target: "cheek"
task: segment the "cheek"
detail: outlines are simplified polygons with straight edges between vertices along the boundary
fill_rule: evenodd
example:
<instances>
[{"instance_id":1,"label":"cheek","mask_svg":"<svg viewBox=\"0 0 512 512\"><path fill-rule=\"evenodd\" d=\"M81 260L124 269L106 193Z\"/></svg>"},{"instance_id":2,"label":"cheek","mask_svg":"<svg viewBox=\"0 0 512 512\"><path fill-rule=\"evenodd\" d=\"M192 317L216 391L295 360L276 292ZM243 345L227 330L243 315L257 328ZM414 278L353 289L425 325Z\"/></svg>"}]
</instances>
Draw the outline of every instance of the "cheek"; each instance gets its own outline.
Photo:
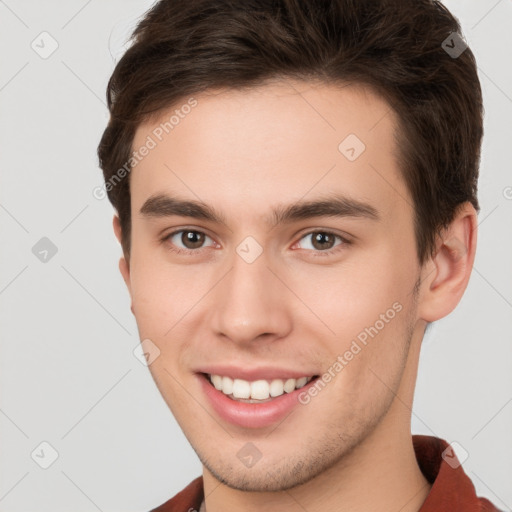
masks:
<instances>
[{"instance_id":1,"label":"cheek","mask_svg":"<svg viewBox=\"0 0 512 512\"><path fill-rule=\"evenodd\" d=\"M151 338L155 336L159 337L174 324L173 319L176 309L173 304L178 300L177 296L183 288L169 278L169 272L162 268L162 264L153 257L149 250L146 255L140 251L133 251L130 271L132 303L134 313L141 335Z\"/></svg>"},{"instance_id":2,"label":"cheek","mask_svg":"<svg viewBox=\"0 0 512 512\"><path fill-rule=\"evenodd\" d=\"M364 407L384 397L389 392L382 382L394 382L401 370L409 338L409 327L414 300L410 292L415 281L415 264L397 260L391 251L383 251L379 254L375 253L370 257L352 258L349 263L334 267L312 268L306 273L295 272L295 276L308 275L307 280L295 277L290 286L315 315L303 315L299 329L326 333L314 337L319 346L319 351L324 357L324 367L334 375L336 383L332 389L338 389L341 396L350 396ZM383 380L377 379L376 374Z\"/></svg>"},{"instance_id":3,"label":"cheek","mask_svg":"<svg viewBox=\"0 0 512 512\"><path fill-rule=\"evenodd\" d=\"M132 301L133 309L139 328L150 325L153 334L161 336L184 315L201 294L200 286L201 278L198 274L197 270L193 270L193 266L172 266L161 256L157 257L159 252L154 250L135 250L132 256L130 276L131 282Z\"/></svg>"},{"instance_id":4,"label":"cheek","mask_svg":"<svg viewBox=\"0 0 512 512\"><path fill-rule=\"evenodd\" d=\"M311 265L306 269L295 268L289 275L290 288L294 290L303 303L317 316L319 325L328 334L327 325L333 338L353 339L361 332L377 323L377 328L382 329L382 322L393 323L405 303L411 300L410 292L415 281L414 266L403 262L399 262L391 255L382 250L381 254L373 254L371 258L364 255L347 259L346 263L341 263L333 267Z\"/></svg>"},{"instance_id":5,"label":"cheek","mask_svg":"<svg viewBox=\"0 0 512 512\"><path fill-rule=\"evenodd\" d=\"M410 335L410 316L412 303L393 303L390 309L376 307L369 313L361 314L356 318L349 318L346 323L340 322L336 327L338 333L327 348L331 356L326 362L324 377L329 372L332 384L327 384L325 399L318 400L318 407L325 412L338 410L338 418L342 418L348 430L362 422L371 422L385 412L391 404L399 386L405 366ZM333 428L336 428L336 419L333 419Z\"/></svg>"}]
</instances>

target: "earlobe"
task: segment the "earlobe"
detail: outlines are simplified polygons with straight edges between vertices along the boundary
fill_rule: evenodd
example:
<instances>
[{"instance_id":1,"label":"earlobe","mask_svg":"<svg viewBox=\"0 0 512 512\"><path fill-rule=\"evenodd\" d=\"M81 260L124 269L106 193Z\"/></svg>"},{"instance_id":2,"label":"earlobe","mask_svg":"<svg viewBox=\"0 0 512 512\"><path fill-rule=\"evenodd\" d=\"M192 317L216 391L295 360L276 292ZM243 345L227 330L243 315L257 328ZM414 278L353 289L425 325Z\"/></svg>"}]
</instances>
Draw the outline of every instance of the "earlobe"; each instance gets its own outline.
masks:
<instances>
[{"instance_id":1,"label":"earlobe","mask_svg":"<svg viewBox=\"0 0 512 512\"><path fill-rule=\"evenodd\" d=\"M473 265L476 250L477 232L477 215L473 206L469 203L465 203L459 210L451 224L443 232L440 238L436 253L430 260L430 265L424 265L425 274L423 288L419 305L419 317L428 322L432 322L448 315L460 301L469 281Z\"/></svg>"}]
</instances>

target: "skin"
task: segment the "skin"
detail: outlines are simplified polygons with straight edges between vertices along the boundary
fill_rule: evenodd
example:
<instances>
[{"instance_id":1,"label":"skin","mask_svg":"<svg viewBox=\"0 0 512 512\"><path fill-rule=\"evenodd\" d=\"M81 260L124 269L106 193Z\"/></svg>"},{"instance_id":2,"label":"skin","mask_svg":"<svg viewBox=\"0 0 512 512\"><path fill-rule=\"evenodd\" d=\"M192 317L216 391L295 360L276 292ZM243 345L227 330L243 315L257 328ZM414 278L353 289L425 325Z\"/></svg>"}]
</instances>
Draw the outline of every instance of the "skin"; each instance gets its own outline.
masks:
<instances>
[{"instance_id":1,"label":"skin","mask_svg":"<svg viewBox=\"0 0 512 512\"><path fill-rule=\"evenodd\" d=\"M476 246L477 213L469 203L462 205L449 228L440 234L436 254L421 267L418 262L413 223L413 202L396 164L395 117L386 102L362 85L337 86L284 80L244 91L211 91L197 96L198 105L131 171L132 251L120 259L120 270L128 288L141 339L150 338L162 353L149 367L158 388L202 462L207 511L318 511L419 510L431 489L416 463L410 431L411 410L421 343L426 325L449 314L461 299L470 277ZM246 367L275 366L304 370L305 375L324 373L365 327L371 326L397 301L403 308L307 405L299 405L279 425L256 429L238 427L223 421L210 406L193 371L201 365L226 362ZM371 204L379 213L380 219L319 217L271 227L264 222L273 207L316 198L334 192ZM223 224L187 217L149 217L139 213L143 203L154 194L169 194L210 204L226 218ZM366 150L351 163L337 147L352 132L366 145ZM249 235L264 249L261 255L250 265L236 253L236 247ZM338 239L324 248L338 251L326 256L313 243L312 231L340 234L353 242L346 245ZM161 238L180 228L197 230L208 235L198 250L178 236L163 242ZM262 458L249 469L238 459L237 453L249 440L261 451ZM176 105L156 121L139 125L132 147L138 149L161 121L169 118ZM114 216L115 235L121 240L119 220ZM190 250L177 255L171 247Z\"/></svg>"}]
</instances>

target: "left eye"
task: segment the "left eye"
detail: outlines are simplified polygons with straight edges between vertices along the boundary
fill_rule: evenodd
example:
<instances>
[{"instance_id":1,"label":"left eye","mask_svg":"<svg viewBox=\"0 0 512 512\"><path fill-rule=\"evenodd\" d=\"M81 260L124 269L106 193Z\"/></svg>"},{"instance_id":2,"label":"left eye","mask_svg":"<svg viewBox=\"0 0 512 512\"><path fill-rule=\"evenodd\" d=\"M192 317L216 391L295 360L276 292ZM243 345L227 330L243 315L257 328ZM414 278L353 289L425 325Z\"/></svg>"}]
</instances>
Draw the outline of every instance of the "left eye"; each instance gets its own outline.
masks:
<instances>
[{"instance_id":1,"label":"left eye","mask_svg":"<svg viewBox=\"0 0 512 512\"><path fill-rule=\"evenodd\" d=\"M311 242L304 247L301 244L301 248L310 249L314 249L318 251L327 251L338 245L341 245L345 240L339 235L330 232L322 231L314 231L316 232L311 232L303 236L300 240L311 238ZM339 244L334 245L336 239L340 240Z\"/></svg>"}]
</instances>

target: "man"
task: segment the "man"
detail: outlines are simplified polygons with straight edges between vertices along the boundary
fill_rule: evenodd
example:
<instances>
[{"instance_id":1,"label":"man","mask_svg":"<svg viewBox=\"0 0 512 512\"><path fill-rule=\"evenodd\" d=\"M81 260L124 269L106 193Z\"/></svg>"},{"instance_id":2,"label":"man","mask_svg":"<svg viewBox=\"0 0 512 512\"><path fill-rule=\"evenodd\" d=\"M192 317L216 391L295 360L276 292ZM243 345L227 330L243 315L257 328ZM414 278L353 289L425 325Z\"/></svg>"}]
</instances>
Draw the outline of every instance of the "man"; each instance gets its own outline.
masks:
<instances>
[{"instance_id":1,"label":"man","mask_svg":"<svg viewBox=\"0 0 512 512\"><path fill-rule=\"evenodd\" d=\"M486 499L477 497L451 446L440 438L410 435L411 410L421 342L428 324L448 315L460 301L470 277L476 246L478 201L476 195L482 128L482 99L474 58L459 34L458 21L436 1L286 0L161 0L146 14L134 32L134 43L115 68L107 93L111 118L98 149L106 190L115 208L114 229L124 251L119 266L131 296L132 308L153 378L202 463L203 475L155 511L264 511L373 510L410 512L498 510Z\"/></svg>"}]
</instances>

